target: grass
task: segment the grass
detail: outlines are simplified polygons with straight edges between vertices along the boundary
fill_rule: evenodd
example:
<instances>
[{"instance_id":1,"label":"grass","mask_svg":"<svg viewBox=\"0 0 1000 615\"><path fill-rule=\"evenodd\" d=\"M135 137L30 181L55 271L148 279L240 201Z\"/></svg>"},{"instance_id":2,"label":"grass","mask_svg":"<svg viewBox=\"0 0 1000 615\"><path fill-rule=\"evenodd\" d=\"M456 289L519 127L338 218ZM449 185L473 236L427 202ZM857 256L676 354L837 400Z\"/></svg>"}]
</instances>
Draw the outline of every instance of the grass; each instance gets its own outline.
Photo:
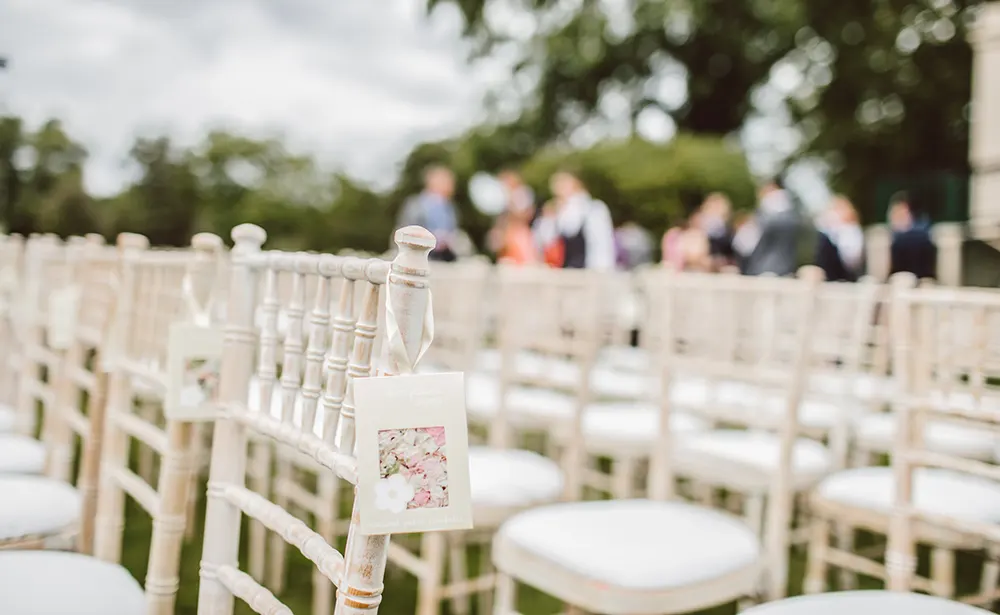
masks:
<instances>
[{"instance_id":1,"label":"grass","mask_svg":"<svg viewBox=\"0 0 1000 615\"><path fill-rule=\"evenodd\" d=\"M149 517L134 502L128 501L126 513L126 525L122 561L123 565L141 582L146 572L151 524ZM311 611L312 564L303 558L294 548L290 548L285 590L278 597L298 615L308 615ZM195 615L197 610L198 574L202 537L200 526L196 536L184 546L181 565L181 581L175 611L177 615ZM382 615L413 615L415 608L417 587L414 577L390 565L386 573L384 599L379 610ZM519 610L526 615L550 615L561 611L561 603L528 587L520 587L519 592ZM961 554L957 559L958 590L971 593L978 587L982 558L969 554ZM791 560L789 594L794 595L801 593L801 583L804 572L804 553L796 549ZM728 604L702 613L706 615L733 615L736 605ZM882 587L879 581L862 577L861 588L876 589ZM236 614L249 615L253 612L237 599ZM921 573L927 574L928 553L921 553ZM859 534L859 544L871 544L874 539L871 535ZM473 553L468 561L475 562L479 559ZM245 566L245 554L241 553L241 565ZM476 611L476 600L472 600L472 613ZM443 612L450 613L449 605L445 605ZM203 509L199 517L199 525L203 519ZM245 519L243 537L247 536Z\"/></svg>"}]
</instances>

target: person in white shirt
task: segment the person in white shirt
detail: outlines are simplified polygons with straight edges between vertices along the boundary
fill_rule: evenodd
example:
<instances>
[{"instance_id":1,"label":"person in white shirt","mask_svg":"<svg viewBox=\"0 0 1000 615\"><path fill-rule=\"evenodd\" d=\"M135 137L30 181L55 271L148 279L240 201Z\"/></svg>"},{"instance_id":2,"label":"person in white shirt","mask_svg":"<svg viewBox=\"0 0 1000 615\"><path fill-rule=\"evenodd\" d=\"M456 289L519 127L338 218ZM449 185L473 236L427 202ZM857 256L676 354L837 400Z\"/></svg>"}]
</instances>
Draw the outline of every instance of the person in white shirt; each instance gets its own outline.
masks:
<instances>
[{"instance_id":1,"label":"person in white shirt","mask_svg":"<svg viewBox=\"0 0 1000 615\"><path fill-rule=\"evenodd\" d=\"M614 230L611 214L606 204L592 197L576 175L567 171L559 171L550 178L550 188L556 203L536 223L534 229L536 239L546 252L546 259L549 264L566 268L583 268L599 270L614 270L616 265Z\"/></svg>"}]
</instances>

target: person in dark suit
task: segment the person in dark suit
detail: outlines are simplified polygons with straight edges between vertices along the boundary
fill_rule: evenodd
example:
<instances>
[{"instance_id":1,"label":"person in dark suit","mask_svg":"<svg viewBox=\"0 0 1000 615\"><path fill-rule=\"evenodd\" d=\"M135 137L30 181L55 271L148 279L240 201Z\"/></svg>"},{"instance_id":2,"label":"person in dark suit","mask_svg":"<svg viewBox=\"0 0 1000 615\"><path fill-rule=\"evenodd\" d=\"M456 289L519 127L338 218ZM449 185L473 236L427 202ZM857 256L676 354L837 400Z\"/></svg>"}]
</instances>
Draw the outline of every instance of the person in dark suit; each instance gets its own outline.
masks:
<instances>
[{"instance_id":1,"label":"person in dark suit","mask_svg":"<svg viewBox=\"0 0 1000 615\"><path fill-rule=\"evenodd\" d=\"M815 264L823 270L827 281L857 281L863 272L864 266L864 235L860 226L856 210L847 198L837 195L817 222L817 241L815 259Z\"/></svg>"},{"instance_id":2,"label":"person in dark suit","mask_svg":"<svg viewBox=\"0 0 1000 615\"><path fill-rule=\"evenodd\" d=\"M919 279L927 278L936 279L937 249L928 230L922 226L916 225L908 196L904 193L899 193L890 200L889 223L893 233L890 252L890 274L905 272L911 273Z\"/></svg>"},{"instance_id":3,"label":"person in dark suit","mask_svg":"<svg viewBox=\"0 0 1000 615\"><path fill-rule=\"evenodd\" d=\"M745 236L734 238L734 247L745 256L743 268L746 274L751 275L774 274L780 276L795 275L798 258L798 233L800 225L799 217L793 206L791 198L778 179L772 179L763 185L759 193L760 197L758 208L750 227L745 226L740 231Z\"/></svg>"}]
</instances>

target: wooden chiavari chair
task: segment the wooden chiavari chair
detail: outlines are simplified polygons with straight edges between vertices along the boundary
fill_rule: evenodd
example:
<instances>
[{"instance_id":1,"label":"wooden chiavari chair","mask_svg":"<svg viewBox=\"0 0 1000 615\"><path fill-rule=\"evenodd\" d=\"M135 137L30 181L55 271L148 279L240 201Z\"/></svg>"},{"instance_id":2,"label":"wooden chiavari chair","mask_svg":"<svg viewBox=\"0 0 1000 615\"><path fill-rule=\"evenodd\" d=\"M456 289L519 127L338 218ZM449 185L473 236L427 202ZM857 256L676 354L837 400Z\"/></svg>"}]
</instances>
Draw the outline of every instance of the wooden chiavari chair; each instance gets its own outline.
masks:
<instances>
[{"instance_id":1,"label":"wooden chiavari chair","mask_svg":"<svg viewBox=\"0 0 1000 615\"><path fill-rule=\"evenodd\" d=\"M93 433L101 430L100 411L88 418L78 408L79 401L66 396L75 382L88 391L95 389L95 374L84 369L79 333L69 344L71 350L50 348L49 313L60 306L50 304L50 300L69 287L76 270L87 271L90 258L99 248L93 240L86 246L84 238L77 238L65 246L50 236L34 236L25 247L24 290L13 318L19 338L20 356L16 417L20 434L34 434L37 421L37 405L42 407L41 442L28 435L2 435L4 471L0 471L0 490L7 505L0 507L0 549L62 548L70 545L79 532L83 511L93 512L93 458L86 458L79 468L77 489L70 485L74 434L80 436L84 453L94 453L89 441ZM98 285L85 299L91 301L102 292ZM89 532L82 545L88 547Z\"/></svg>"},{"instance_id":2,"label":"wooden chiavari chair","mask_svg":"<svg viewBox=\"0 0 1000 615\"><path fill-rule=\"evenodd\" d=\"M204 234L194 237L192 251L171 253L146 250L148 243L142 236L124 234L119 237L120 267L105 288L112 290L112 320L107 331L96 329L93 310L81 310L78 341L101 339L105 355L99 359L107 373L107 401L98 412L91 414L91 429L100 430L93 417L103 414L103 441L94 535L95 556L59 551L7 551L0 554L0 570L5 580L0 590L0 611L22 613L63 613L67 615L168 615L173 613L179 573L180 556L191 473L191 423L167 420L165 427L150 423L134 412L132 382L138 378L165 388L165 342L170 324L188 316L186 308L201 300L195 296L203 262L211 262L220 244L217 237ZM124 528L124 497L127 493L154 519L146 579L143 587L119 564ZM128 468L128 440L140 441L162 454L155 487ZM92 399L101 399L103 386L98 386ZM154 284L165 279L176 281L176 285ZM90 285L93 280L87 275L80 277ZM98 383L106 376L96 375Z\"/></svg>"},{"instance_id":3,"label":"wooden chiavari chair","mask_svg":"<svg viewBox=\"0 0 1000 615\"><path fill-rule=\"evenodd\" d=\"M673 381L686 382L695 374L707 379L743 379L762 386L771 381L787 397L789 420L783 423L775 453L787 458L793 450L795 414L805 381L805 362L816 296L816 281L776 279L771 280L689 274L664 275L662 297L657 303L660 363L665 394L661 398L657 445L653 449L647 488L649 499L568 503L536 508L512 517L502 525L494 540L493 557L499 573L495 614L515 613L515 583L528 585L565 602L573 610L625 615L693 612L757 595L762 572L784 574L785 546L782 532L767 532L768 548L763 550L757 531L740 519L710 508L672 500L676 476L689 476L702 467L714 470L713 484L726 484L731 476L755 476L766 485L771 479L780 485L790 484L789 464L776 463L765 478L742 459L725 462L685 443L699 434L677 437L670 431ZM791 503L785 500L782 507L772 507L768 529L788 525ZM705 313L706 306L719 306L715 313ZM776 349L770 342L777 338L783 341ZM773 335L782 326L786 335Z\"/></svg>"},{"instance_id":4,"label":"wooden chiavari chair","mask_svg":"<svg viewBox=\"0 0 1000 615\"><path fill-rule=\"evenodd\" d=\"M215 423L199 601L199 615L222 615L232 612L235 596L261 614L290 612L272 593L237 567L241 516L253 517L297 548L314 563L325 584L338 586L335 614L366 613L380 604L389 536L365 536L358 531L356 506L343 555L293 515L245 487L248 433L256 433L310 456L327 472L355 481L353 379L370 376L380 300L390 293L400 316L399 328L403 341L409 348L421 345L423 313L427 305L427 255L435 242L429 232L414 226L397 231L396 240L400 250L393 263L327 255L260 253L266 235L257 227L246 225L235 228L220 398L225 413ZM310 311L308 340L303 348L297 341L296 314L302 309L293 304L280 383L276 378L276 326L272 304L261 332L254 327L253 314L260 301L256 296L260 276L269 277L280 270L290 272L301 285L309 278L315 281L316 297ZM332 342L329 338L329 280L339 277L363 296L361 312L351 340L349 325L338 317ZM258 380L258 410L251 409L247 391L255 372ZM282 411L279 419L266 410L280 385ZM397 371L393 358L381 372L385 377ZM334 366L321 383L326 356ZM262 357L255 368L254 355Z\"/></svg>"},{"instance_id":5,"label":"wooden chiavari chair","mask_svg":"<svg viewBox=\"0 0 1000 615\"><path fill-rule=\"evenodd\" d=\"M13 318L15 314L19 288L23 275L24 238L19 235L5 235L0 240L0 354L4 357L0 369L0 433L7 433L14 430L16 416L14 406L16 399L17 375L19 371L20 357L19 339Z\"/></svg>"},{"instance_id":6,"label":"wooden chiavari chair","mask_svg":"<svg viewBox=\"0 0 1000 615\"><path fill-rule=\"evenodd\" d=\"M955 551L985 549L989 556L983 568L979 594L968 601L989 603L997 599L998 551L994 536L972 530L1000 522L1000 476L991 460L973 459L962 451L944 449L933 435L943 427L982 432L995 436L1000 397L989 378L1000 370L994 345L999 325L1000 297L988 291L916 288L911 284L896 283L892 300L893 373L899 394L892 402L897 436L891 459L893 467L864 467L839 472L822 481L812 496L813 521L805 589L813 594L824 590L830 565L852 573L890 581L899 589L916 589L944 597L955 597ZM829 545L828 530L833 522L891 537L884 564L879 561L882 552L854 553ZM919 543L931 546L930 578L914 577L913 545ZM891 525L898 511L904 513L895 526Z\"/></svg>"},{"instance_id":7,"label":"wooden chiavari chair","mask_svg":"<svg viewBox=\"0 0 1000 615\"><path fill-rule=\"evenodd\" d=\"M918 594L883 591L846 591L804 596L800 596L767 603L744 611L742 615L841 615L846 612L855 615L877 615L903 613L907 615L989 615L990 611L936 597Z\"/></svg>"}]
</instances>

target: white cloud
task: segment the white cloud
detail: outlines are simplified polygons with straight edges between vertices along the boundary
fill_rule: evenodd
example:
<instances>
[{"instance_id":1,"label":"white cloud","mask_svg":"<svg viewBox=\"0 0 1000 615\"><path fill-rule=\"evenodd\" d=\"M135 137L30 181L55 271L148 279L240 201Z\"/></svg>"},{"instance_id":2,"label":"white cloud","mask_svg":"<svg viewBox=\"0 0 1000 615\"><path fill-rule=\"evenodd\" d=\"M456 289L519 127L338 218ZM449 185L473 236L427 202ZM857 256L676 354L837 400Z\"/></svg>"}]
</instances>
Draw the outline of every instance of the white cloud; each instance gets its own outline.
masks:
<instances>
[{"instance_id":1,"label":"white cloud","mask_svg":"<svg viewBox=\"0 0 1000 615\"><path fill-rule=\"evenodd\" d=\"M180 0L152 3L141 0L10 0L0 3L0 51L11 59L8 72L0 75L0 104L35 125L54 115L64 120L68 131L92 153L87 171L87 186L100 193L110 193L129 177L123 161L136 133L167 132L183 144L191 144L212 128L221 126L254 134L283 134L291 147L305 149L359 177L386 185L411 146L423 140L454 135L481 118L481 97L486 88L504 78L504 66L468 67L455 11L443 8L427 18L418 0L380 0L376 2L321 2L310 0Z\"/></svg>"}]
</instances>

